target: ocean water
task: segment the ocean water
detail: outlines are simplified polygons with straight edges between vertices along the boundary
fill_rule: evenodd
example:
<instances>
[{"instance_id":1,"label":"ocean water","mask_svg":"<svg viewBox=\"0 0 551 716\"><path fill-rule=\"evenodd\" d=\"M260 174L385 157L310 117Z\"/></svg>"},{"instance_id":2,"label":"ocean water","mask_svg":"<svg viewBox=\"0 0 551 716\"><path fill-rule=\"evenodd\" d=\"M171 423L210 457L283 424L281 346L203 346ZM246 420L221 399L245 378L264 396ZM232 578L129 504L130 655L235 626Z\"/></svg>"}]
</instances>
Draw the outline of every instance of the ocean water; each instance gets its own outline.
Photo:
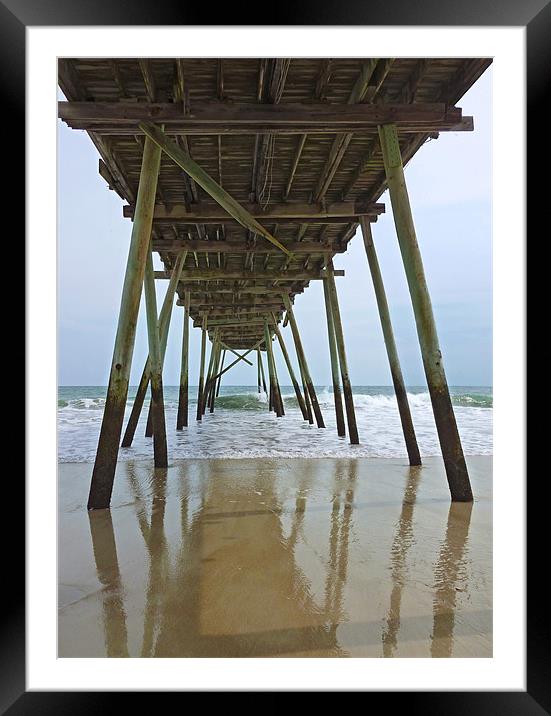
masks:
<instances>
[{"instance_id":1,"label":"ocean water","mask_svg":"<svg viewBox=\"0 0 551 716\"><path fill-rule=\"evenodd\" d=\"M258 393L256 386L221 386L214 414L206 413L201 422L195 421L197 389L192 386L189 392L189 427L179 431L175 430L178 401L178 386L164 386L167 433L170 459L191 458L298 457L405 457L406 453L396 401L392 386L353 386L360 445L351 447L347 439L336 436L333 395L331 386L315 386L326 426L324 430L303 421L292 386L281 386L286 416L278 418L268 410L266 395ZM105 402L106 386L61 386L58 391L58 457L61 462L90 462L94 460ZM492 454L492 387L450 387L460 435L465 453L471 455ZM413 419L422 456L440 455L440 451L428 391L422 387L409 387L408 393ZM120 449L119 460L151 459L152 455L152 439L144 437L147 410L143 409L132 447ZM135 388L131 386L127 403L125 426L133 403Z\"/></svg>"}]
</instances>

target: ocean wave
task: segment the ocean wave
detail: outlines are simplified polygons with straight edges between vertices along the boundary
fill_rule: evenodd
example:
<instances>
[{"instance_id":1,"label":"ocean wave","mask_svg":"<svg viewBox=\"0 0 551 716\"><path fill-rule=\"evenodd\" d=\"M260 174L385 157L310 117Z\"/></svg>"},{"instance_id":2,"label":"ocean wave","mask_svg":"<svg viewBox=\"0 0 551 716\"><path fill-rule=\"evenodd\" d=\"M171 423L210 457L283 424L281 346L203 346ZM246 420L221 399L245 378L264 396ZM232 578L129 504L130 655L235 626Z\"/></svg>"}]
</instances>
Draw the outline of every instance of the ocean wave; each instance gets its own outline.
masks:
<instances>
[{"instance_id":1,"label":"ocean wave","mask_svg":"<svg viewBox=\"0 0 551 716\"><path fill-rule=\"evenodd\" d=\"M263 411L267 402L266 394L255 391L219 395L216 399L216 408L228 410ZM391 393L387 394L380 393L372 394L354 392L354 404L357 409L394 408L396 404L395 395ZM493 408L493 395L481 393L451 393L452 402L455 406L474 408ZM99 397L88 398L88 397L67 400L58 399L58 409L92 410L96 411L105 409L105 398ZM422 407L430 405L430 396L428 392L422 392L416 393L408 392L408 400L412 408L416 406ZM317 396L320 407L334 407L333 391L326 387L318 390ZM286 407L299 409L299 404L295 393L283 392L282 397ZM177 408L178 400L165 393L165 405L166 409ZM196 405L196 392L190 392L189 399L189 405ZM132 408L134 397L129 397L127 401L127 407ZM149 403L149 395L145 401L146 408Z\"/></svg>"}]
</instances>

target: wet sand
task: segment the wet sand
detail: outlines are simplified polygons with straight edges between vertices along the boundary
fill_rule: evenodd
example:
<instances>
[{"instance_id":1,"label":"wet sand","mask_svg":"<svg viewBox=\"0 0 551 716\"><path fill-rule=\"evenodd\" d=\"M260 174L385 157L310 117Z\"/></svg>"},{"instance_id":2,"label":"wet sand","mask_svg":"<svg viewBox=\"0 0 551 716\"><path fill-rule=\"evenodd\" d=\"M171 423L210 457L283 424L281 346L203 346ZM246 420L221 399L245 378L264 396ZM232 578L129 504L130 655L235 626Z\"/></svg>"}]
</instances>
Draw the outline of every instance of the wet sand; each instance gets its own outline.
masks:
<instances>
[{"instance_id":1,"label":"wet sand","mask_svg":"<svg viewBox=\"0 0 551 716\"><path fill-rule=\"evenodd\" d=\"M92 465L71 463L59 464L58 657L490 657L492 653L491 457L467 457L476 503L450 503L442 461L428 457L421 468L410 468L403 459L285 459L183 460L166 470L153 470L150 462L126 462L118 465L111 510L85 511Z\"/></svg>"}]
</instances>

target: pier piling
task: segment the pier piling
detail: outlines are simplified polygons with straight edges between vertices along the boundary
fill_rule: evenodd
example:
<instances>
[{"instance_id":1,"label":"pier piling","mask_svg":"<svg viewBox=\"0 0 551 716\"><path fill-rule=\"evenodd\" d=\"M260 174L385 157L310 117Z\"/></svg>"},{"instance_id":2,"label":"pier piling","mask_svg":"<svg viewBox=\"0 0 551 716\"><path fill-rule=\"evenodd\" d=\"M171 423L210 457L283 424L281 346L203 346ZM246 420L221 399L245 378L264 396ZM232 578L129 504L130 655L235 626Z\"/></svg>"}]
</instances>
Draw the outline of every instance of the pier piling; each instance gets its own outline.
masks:
<instances>
[{"instance_id":1,"label":"pier piling","mask_svg":"<svg viewBox=\"0 0 551 716\"><path fill-rule=\"evenodd\" d=\"M379 126L379 135L395 225L413 307L424 368L451 495L453 501L471 501L473 497L465 460L450 396L422 259L416 235L404 174L400 147L395 125L389 124Z\"/></svg>"},{"instance_id":2,"label":"pier piling","mask_svg":"<svg viewBox=\"0 0 551 716\"><path fill-rule=\"evenodd\" d=\"M373 240L370 223L362 218L361 223L362 234L374 288L392 379L395 392L410 465L415 466L421 464L421 459L410 409L405 385L396 346L385 289Z\"/></svg>"}]
</instances>

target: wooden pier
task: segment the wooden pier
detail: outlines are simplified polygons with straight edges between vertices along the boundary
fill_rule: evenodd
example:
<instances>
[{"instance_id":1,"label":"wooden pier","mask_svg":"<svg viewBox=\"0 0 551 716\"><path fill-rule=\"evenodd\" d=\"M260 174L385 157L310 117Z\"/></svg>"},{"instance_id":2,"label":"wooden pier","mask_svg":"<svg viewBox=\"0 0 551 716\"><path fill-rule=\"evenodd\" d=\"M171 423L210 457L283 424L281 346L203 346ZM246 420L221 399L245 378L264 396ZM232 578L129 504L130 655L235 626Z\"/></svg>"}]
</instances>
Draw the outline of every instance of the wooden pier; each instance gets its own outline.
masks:
<instances>
[{"instance_id":1,"label":"wooden pier","mask_svg":"<svg viewBox=\"0 0 551 716\"><path fill-rule=\"evenodd\" d=\"M147 434L152 436L155 466L167 466L167 431L188 427L189 323L202 331L196 420L214 410L222 376L240 361L257 360L258 389L268 391L269 407L281 418L285 413L273 351L279 346L304 420L326 427L316 394L293 305L312 280L324 281L325 306L320 306L320 330L327 330L338 435L360 443L336 287L345 273L332 265L361 226L410 463L421 463L371 226L386 207L378 201L388 187L399 246L409 287L422 357L452 500L471 501L473 497L451 401L405 180L403 167L427 140L445 131L473 131L473 118L464 116L456 103L492 62L487 59L299 58L219 59L168 58L102 59L59 59L59 85L67 100L59 101L59 117L72 128L87 131L99 154L99 173L124 202L123 214L133 222L105 409L87 508L109 508L119 447L131 445L149 385L152 392ZM162 373L172 306L182 306L185 315L177 425L165 424ZM146 299L149 353L128 425L122 431L142 288ZM155 280L168 280L162 311L157 315ZM278 326L290 324L296 357L295 365ZM165 270L153 271L152 252L158 253Z\"/></svg>"}]
</instances>

